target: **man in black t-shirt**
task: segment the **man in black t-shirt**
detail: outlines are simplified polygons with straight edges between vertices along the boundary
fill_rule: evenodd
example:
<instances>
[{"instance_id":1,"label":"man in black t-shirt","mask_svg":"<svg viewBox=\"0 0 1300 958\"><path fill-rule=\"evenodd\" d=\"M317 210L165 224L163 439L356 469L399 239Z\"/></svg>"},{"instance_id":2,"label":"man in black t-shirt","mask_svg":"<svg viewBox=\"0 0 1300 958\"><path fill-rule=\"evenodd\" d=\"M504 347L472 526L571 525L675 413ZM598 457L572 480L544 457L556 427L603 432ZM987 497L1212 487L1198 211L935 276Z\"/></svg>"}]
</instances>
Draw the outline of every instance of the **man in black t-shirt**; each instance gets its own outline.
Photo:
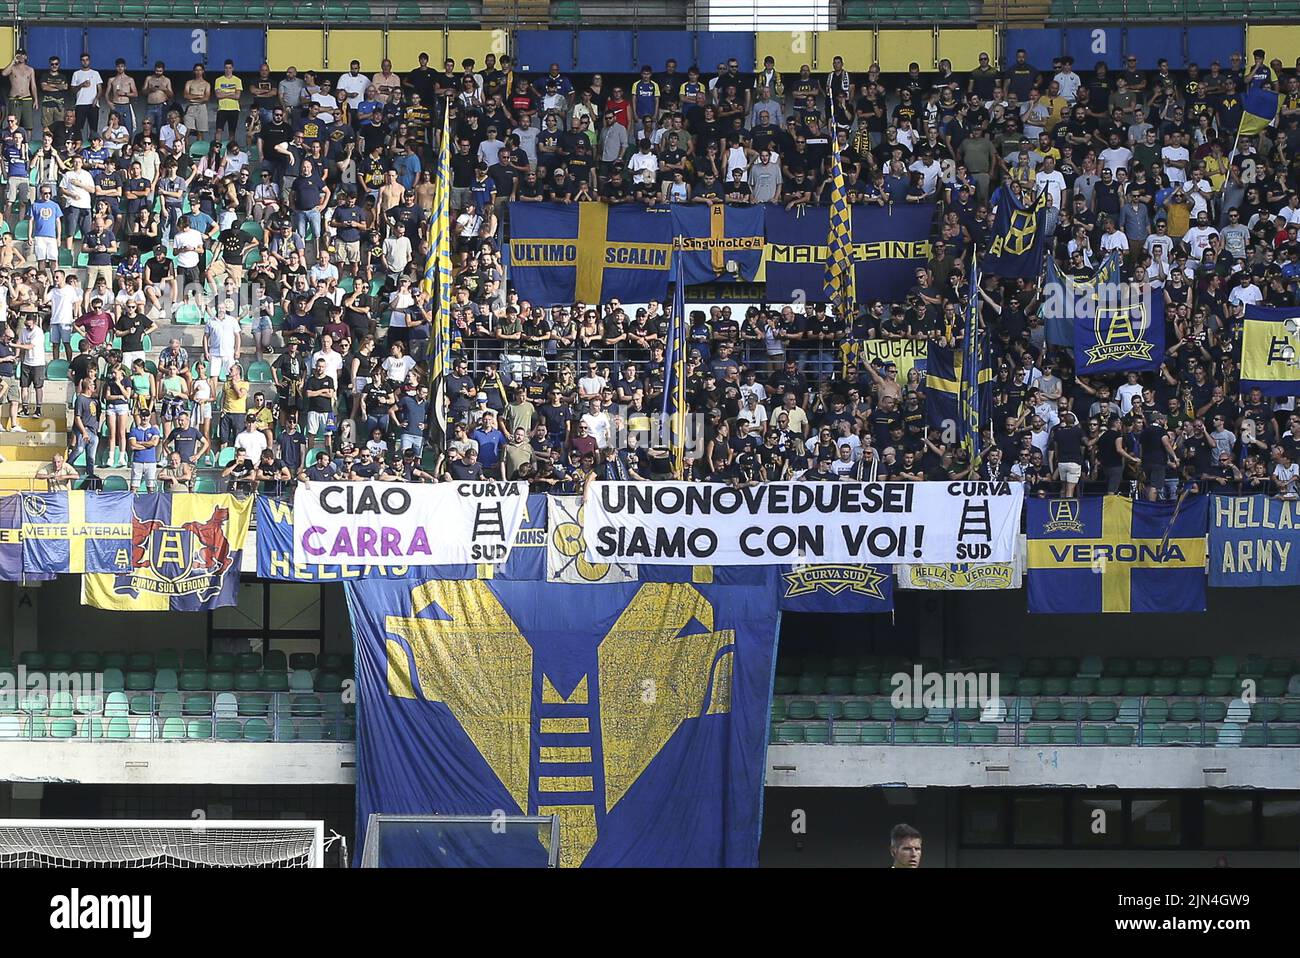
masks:
<instances>
[{"instance_id":1,"label":"man in black t-shirt","mask_svg":"<svg viewBox=\"0 0 1300 958\"><path fill-rule=\"evenodd\" d=\"M312 437L324 433L327 447L332 449L333 431L327 429L331 412L333 412L337 394L337 385L333 377L327 373L324 359L317 359L313 373L306 378L303 389L307 414L307 434Z\"/></svg>"},{"instance_id":2,"label":"man in black t-shirt","mask_svg":"<svg viewBox=\"0 0 1300 958\"><path fill-rule=\"evenodd\" d=\"M1164 426L1165 419L1164 414L1157 411L1152 414L1149 420L1139 418L1134 421L1138 426L1141 466L1146 475L1145 494L1148 501L1154 501L1160 496L1166 485L1166 475L1169 468L1177 468L1177 458L1173 444Z\"/></svg>"},{"instance_id":3,"label":"man in black t-shirt","mask_svg":"<svg viewBox=\"0 0 1300 958\"><path fill-rule=\"evenodd\" d=\"M189 412L181 412L178 418L177 424L166 437L165 446L178 454L183 463L195 464L210 449L210 443L200 430L191 425Z\"/></svg>"},{"instance_id":4,"label":"man in black t-shirt","mask_svg":"<svg viewBox=\"0 0 1300 958\"><path fill-rule=\"evenodd\" d=\"M312 482L329 482L336 481L339 477L339 470L330 458L330 454L325 450L320 450L316 453L314 464L298 472L298 478L305 486Z\"/></svg>"},{"instance_id":5,"label":"man in black t-shirt","mask_svg":"<svg viewBox=\"0 0 1300 958\"><path fill-rule=\"evenodd\" d=\"M1062 485L1060 495L1064 498L1072 498L1082 477L1084 458L1083 447L1083 432L1074 413L1066 411L1063 415L1060 423L1053 428L1048 445L1049 463L1057 472Z\"/></svg>"}]
</instances>

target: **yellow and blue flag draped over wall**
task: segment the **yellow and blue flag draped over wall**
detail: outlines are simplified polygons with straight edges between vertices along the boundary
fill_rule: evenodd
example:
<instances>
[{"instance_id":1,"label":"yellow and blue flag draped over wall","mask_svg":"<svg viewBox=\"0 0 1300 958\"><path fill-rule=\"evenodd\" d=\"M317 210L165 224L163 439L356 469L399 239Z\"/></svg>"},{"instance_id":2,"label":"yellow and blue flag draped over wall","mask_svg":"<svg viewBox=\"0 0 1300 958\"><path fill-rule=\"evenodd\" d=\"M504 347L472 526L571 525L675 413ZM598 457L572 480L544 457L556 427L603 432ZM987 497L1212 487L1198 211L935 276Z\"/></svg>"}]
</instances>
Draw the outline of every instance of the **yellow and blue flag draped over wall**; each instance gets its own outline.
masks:
<instances>
[{"instance_id":1,"label":"yellow and blue flag draped over wall","mask_svg":"<svg viewBox=\"0 0 1300 958\"><path fill-rule=\"evenodd\" d=\"M1123 258L1117 253L1112 253L1105 258L1090 279L1078 280L1061 272L1052 258L1047 258L1041 313L1044 320L1046 339L1050 345L1075 347L1074 319L1087 309L1098 285L1117 282Z\"/></svg>"},{"instance_id":2,"label":"yellow and blue flag draped over wall","mask_svg":"<svg viewBox=\"0 0 1300 958\"><path fill-rule=\"evenodd\" d=\"M851 206L852 236L851 259L854 265L854 285L859 295L899 302L916 283L915 269L926 264L931 254L930 232L935 207L930 203L918 204L896 204L889 208L859 205ZM828 256L829 208L811 206L789 211L774 205L765 210L767 243L762 254L768 301L781 303L810 298L809 291L823 290Z\"/></svg>"},{"instance_id":3,"label":"yellow and blue flag draped over wall","mask_svg":"<svg viewBox=\"0 0 1300 958\"><path fill-rule=\"evenodd\" d=\"M19 493L0 497L0 581L21 581L44 580L55 577L50 573L40 574L24 569L22 528L23 523L22 497Z\"/></svg>"},{"instance_id":4,"label":"yellow and blue flag draped over wall","mask_svg":"<svg viewBox=\"0 0 1300 958\"><path fill-rule=\"evenodd\" d=\"M674 261L681 260L686 284L753 282L760 273L764 243L765 216L763 206L733 205L671 204L672 229L679 244L674 253ZM728 269L728 263L734 263L735 271Z\"/></svg>"},{"instance_id":5,"label":"yellow and blue flag draped over wall","mask_svg":"<svg viewBox=\"0 0 1300 958\"><path fill-rule=\"evenodd\" d=\"M241 557L253 509L253 498L238 499L228 494L155 494L134 496L132 515L127 567L114 573L87 572L83 577L83 603L98 608L119 611L203 611L237 604Z\"/></svg>"},{"instance_id":6,"label":"yellow and blue flag draped over wall","mask_svg":"<svg viewBox=\"0 0 1300 958\"><path fill-rule=\"evenodd\" d=\"M1246 307L1242 336L1241 390L1245 392L1258 387L1265 396L1300 396L1300 308L1271 308L1251 305Z\"/></svg>"},{"instance_id":7,"label":"yellow and blue flag draped over wall","mask_svg":"<svg viewBox=\"0 0 1300 958\"><path fill-rule=\"evenodd\" d=\"M1206 537L1209 497L1193 496L1177 501L1134 501L1117 495L1083 499L1027 499L1029 607L1030 613L1204 612L1206 599Z\"/></svg>"},{"instance_id":8,"label":"yellow and blue flag draped over wall","mask_svg":"<svg viewBox=\"0 0 1300 958\"><path fill-rule=\"evenodd\" d=\"M567 203L510 203L511 240L508 246L510 277L520 297L536 306L568 305L576 301L599 304L615 298L634 303L665 299L672 256L672 218L667 209L626 205L610 206L600 202Z\"/></svg>"},{"instance_id":9,"label":"yellow and blue flag draped over wall","mask_svg":"<svg viewBox=\"0 0 1300 958\"><path fill-rule=\"evenodd\" d=\"M256 572L260 579L306 582L332 582L350 579L376 577L383 578L432 577L456 579L498 577L509 579L537 580L545 577L548 515L548 496L538 494L528 496L525 516L508 559L502 564L411 566L352 566L336 564L295 564L293 553L293 511L291 503L264 496L256 498Z\"/></svg>"},{"instance_id":10,"label":"yellow and blue flag draped over wall","mask_svg":"<svg viewBox=\"0 0 1300 958\"><path fill-rule=\"evenodd\" d=\"M925 411L927 425L942 430L945 443L957 443L972 449L978 446L980 430L989 422L992 406L993 371L988 361L987 342L983 344L983 352L973 370L968 368L965 347L954 349L930 341L927 346ZM973 348L981 348L977 341Z\"/></svg>"},{"instance_id":11,"label":"yellow and blue flag draped over wall","mask_svg":"<svg viewBox=\"0 0 1300 958\"><path fill-rule=\"evenodd\" d=\"M344 583L356 642L358 692L357 811L362 830L371 813L513 814L558 815L560 822L561 866L756 866L773 660L779 618L771 575L752 585L674 583L569 585L498 580L432 581L369 579ZM429 865L432 851L411 842L400 865ZM479 865L473 858L443 864Z\"/></svg>"},{"instance_id":12,"label":"yellow and blue flag draped over wall","mask_svg":"<svg viewBox=\"0 0 1300 958\"><path fill-rule=\"evenodd\" d=\"M856 298L853 267L853 247L852 218L845 188L840 152L837 143L832 154L830 177L832 189L829 209L827 242L828 252L823 283L824 295L841 318L850 317Z\"/></svg>"},{"instance_id":13,"label":"yellow and blue flag draped over wall","mask_svg":"<svg viewBox=\"0 0 1300 958\"><path fill-rule=\"evenodd\" d=\"M23 567L29 573L45 576L66 573L99 572L117 572L130 570L133 529L132 496L130 492L89 493L81 491L24 493L22 497L22 547Z\"/></svg>"},{"instance_id":14,"label":"yellow and blue flag draped over wall","mask_svg":"<svg viewBox=\"0 0 1300 958\"><path fill-rule=\"evenodd\" d=\"M1237 134L1238 138L1243 137L1255 136L1270 126L1279 115L1280 95L1269 89L1261 82L1252 82L1242 98L1242 114Z\"/></svg>"},{"instance_id":15,"label":"yellow and blue flag draped over wall","mask_svg":"<svg viewBox=\"0 0 1300 958\"><path fill-rule=\"evenodd\" d=\"M445 395L445 378L451 367L451 342L450 305L452 280L450 198L451 187L449 110L444 109L439 146L439 158L435 173L433 205L429 225L428 248L423 281L424 290L433 299L433 318L430 342L429 375L431 416L428 420L439 429L434 444L440 448L445 447L449 436Z\"/></svg>"},{"instance_id":16,"label":"yellow and blue flag draped over wall","mask_svg":"<svg viewBox=\"0 0 1300 958\"><path fill-rule=\"evenodd\" d=\"M1045 189L1027 207L1006 187L999 191L999 199L990 238L989 249L983 260L983 269L990 274L1003 277L1037 279L1042 271L1047 246L1046 227L1047 210Z\"/></svg>"}]
</instances>

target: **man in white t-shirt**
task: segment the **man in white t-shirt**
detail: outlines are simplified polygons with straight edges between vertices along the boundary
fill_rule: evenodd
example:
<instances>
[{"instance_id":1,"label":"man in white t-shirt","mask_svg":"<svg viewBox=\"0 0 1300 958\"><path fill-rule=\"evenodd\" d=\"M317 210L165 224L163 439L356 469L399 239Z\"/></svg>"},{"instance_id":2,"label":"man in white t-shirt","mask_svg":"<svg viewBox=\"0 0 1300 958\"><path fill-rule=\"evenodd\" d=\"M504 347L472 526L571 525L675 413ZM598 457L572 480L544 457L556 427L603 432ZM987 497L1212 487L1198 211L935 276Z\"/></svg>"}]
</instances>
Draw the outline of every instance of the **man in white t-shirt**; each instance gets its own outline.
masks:
<instances>
[{"instance_id":1,"label":"man in white t-shirt","mask_svg":"<svg viewBox=\"0 0 1300 958\"><path fill-rule=\"evenodd\" d=\"M242 449L250 461L255 462L259 461L263 450L268 447L268 442L265 434L257 426L255 417L250 416L245 419L245 428L235 437L234 445L237 450Z\"/></svg>"},{"instance_id":2,"label":"man in white t-shirt","mask_svg":"<svg viewBox=\"0 0 1300 958\"><path fill-rule=\"evenodd\" d=\"M23 323L20 328L16 348L21 355L20 376L21 399L28 415L42 416L43 390L47 360L45 349L45 335L33 307L23 313ZM29 400L29 388L34 394L34 409Z\"/></svg>"},{"instance_id":3,"label":"man in white t-shirt","mask_svg":"<svg viewBox=\"0 0 1300 958\"><path fill-rule=\"evenodd\" d=\"M610 448L612 442L613 424L608 414L602 410L602 402L600 398L596 398L591 401L590 411L582 416L580 421L587 426L588 433L596 440L598 449Z\"/></svg>"},{"instance_id":4,"label":"man in white t-shirt","mask_svg":"<svg viewBox=\"0 0 1300 958\"><path fill-rule=\"evenodd\" d=\"M91 212L93 195L96 187L94 179L90 173L83 168L81 156L75 155L69 159L69 167L59 182L59 192L64 210L64 235L65 245L68 250L72 249L74 237L79 230L84 234L91 229Z\"/></svg>"},{"instance_id":5,"label":"man in white t-shirt","mask_svg":"<svg viewBox=\"0 0 1300 958\"><path fill-rule=\"evenodd\" d=\"M172 240L178 277L187 296L202 287L203 277L202 261L205 244L204 235L192 228L188 216L183 216L178 220L177 231Z\"/></svg>"},{"instance_id":6,"label":"man in white t-shirt","mask_svg":"<svg viewBox=\"0 0 1300 958\"><path fill-rule=\"evenodd\" d=\"M587 375L578 379L578 399L585 401L600 397L602 391L608 384L606 378L598 374L598 364L594 361L589 361Z\"/></svg>"},{"instance_id":7,"label":"man in white t-shirt","mask_svg":"<svg viewBox=\"0 0 1300 958\"><path fill-rule=\"evenodd\" d=\"M72 357L71 341L72 326L80 312L84 292L80 287L77 275L71 272L64 276L60 270L55 272L56 285L46 294L51 311L50 320L50 341L53 353L57 357L61 343L64 347L67 360L71 363Z\"/></svg>"},{"instance_id":8,"label":"man in white t-shirt","mask_svg":"<svg viewBox=\"0 0 1300 958\"><path fill-rule=\"evenodd\" d=\"M1260 304L1263 300L1263 294L1250 273L1242 272L1238 274L1238 285L1231 290L1228 298L1230 303L1248 306Z\"/></svg>"},{"instance_id":9,"label":"man in white t-shirt","mask_svg":"<svg viewBox=\"0 0 1300 958\"><path fill-rule=\"evenodd\" d=\"M74 72L71 78L69 88L76 91L75 104L76 132L86 140L100 130L99 119L99 103L104 84L102 76L98 71L91 68L91 57L83 53L80 59L80 68Z\"/></svg>"},{"instance_id":10,"label":"man in white t-shirt","mask_svg":"<svg viewBox=\"0 0 1300 958\"><path fill-rule=\"evenodd\" d=\"M310 360L309 367L315 370L317 361L325 363L325 374L332 377L337 385L344 358L341 353L333 348L333 337L328 334L321 334L321 348L313 353Z\"/></svg>"},{"instance_id":11,"label":"man in white t-shirt","mask_svg":"<svg viewBox=\"0 0 1300 958\"><path fill-rule=\"evenodd\" d=\"M1043 160L1042 168L1035 175L1035 184L1036 192L1040 193L1044 189L1048 190L1052 206L1059 209L1061 204L1062 196L1066 188L1066 182L1062 174L1055 167L1055 158L1047 155Z\"/></svg>"},{"instance_id":12,"label":"man in white t-shirt","mask_svg":"<svg viewBox=\"0 0 1300 958\"><path fill-rule=\"evenodd\" d=\"M360 62L352 59L349 72L340 76L337 85L337 92L345 98L350 111L355 110L371 83L371 79L360 72Z\"/></svg>"},{"instance_id":13,"label":"man in white t-shirt","mask_svg":"<svg viewBox=\"0 0 1300 958\"><path fill-rule=\"evenodd\" d=\"M1210 238L1218 235L1218 230L1209 225L1207 213L1203 211L1196 217L1195 223L1184 235L1183 240L1187 244L1189 252L1189 258L1199 263L1209 245Z\"/></svg>"},{"instance_id":14,"label":"man in white t-shirt","mask_svg":"<svg viewBox=\"0 0 1300 958\"><path fill-rule=\"evenodd\" d=\"M1120 169L1126 169L1132 158L1132 151L1126 146L1121 143L1119 132L1112 132L1109 137L1109 146L1100 153L1098 157L1104 168L1111 170L1112 174L1117 176Z\"/></svg>"},{"instance_id":15,"label":"man in white t-shirt","mask_svg":"<svg viewBox=\"0 0 1300 958\"><path fill-rule=\"evenodd\" d=\"M1116 396L1120 409L1120 415L1127 415L1132 410L1134 403L1141 399L1143 390L1139 374L1135 371L1129 371L1127 375L1127 382L1120 386L1117 391Z\"/></svg>"},{"instance_id":16,"label":"man in white t-shirt","mask_svg":"<svg viewBox=\"0 0 1300 958\"><path fill-rule=\"evenodd\" d=\"M1162 165L1171 185L1177 185L1185 182L1187 178L1187 168L1191 157L1186 147L1182 145L1182 136L1180 132L1175 131L1170 134L1170 144L1161 148L1161 159Z\"/></svg>"},{"instance_id":17,"label":"man in white t-shirt","mask_svg":"<svg viewBox=\"0 0 1300 958\"><path fill-rule=\"evenodd\" d=\"M208 320L205 326L205 334L204 349L211 376L219 380L233 363L239 359L239 323L233 312L223 309L221 313Z\"/></svg>"}]
</instances>

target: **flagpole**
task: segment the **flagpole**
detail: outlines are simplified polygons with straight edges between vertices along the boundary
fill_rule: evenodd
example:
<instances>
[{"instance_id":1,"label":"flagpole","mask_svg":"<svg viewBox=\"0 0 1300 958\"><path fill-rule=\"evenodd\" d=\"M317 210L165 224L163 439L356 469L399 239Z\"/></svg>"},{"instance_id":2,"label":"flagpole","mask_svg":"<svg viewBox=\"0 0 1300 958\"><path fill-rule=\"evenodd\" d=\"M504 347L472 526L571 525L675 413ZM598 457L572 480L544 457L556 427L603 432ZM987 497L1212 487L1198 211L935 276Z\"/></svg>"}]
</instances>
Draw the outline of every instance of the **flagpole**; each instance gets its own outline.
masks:
<instances>
[{"instance_id":1,"label":"flagpole","mask_svg":"<svg viewBox=\"0 0 1300 958\"><path fill-rule=\"evenodd\" d=\"M434 197L428 232L428 250L423 278L421 284L425 294L433 300L433 326L430 340L432 351L429 375L430 398L429 409L430 419L439 426L438 449L444 455L449 447L450 432L447 416L445 380L451 364L450 298L451 293L450 222L450 155L449 144L450 122L450 101L444 103L436 171Z\"/></svg>"}]
</instances>

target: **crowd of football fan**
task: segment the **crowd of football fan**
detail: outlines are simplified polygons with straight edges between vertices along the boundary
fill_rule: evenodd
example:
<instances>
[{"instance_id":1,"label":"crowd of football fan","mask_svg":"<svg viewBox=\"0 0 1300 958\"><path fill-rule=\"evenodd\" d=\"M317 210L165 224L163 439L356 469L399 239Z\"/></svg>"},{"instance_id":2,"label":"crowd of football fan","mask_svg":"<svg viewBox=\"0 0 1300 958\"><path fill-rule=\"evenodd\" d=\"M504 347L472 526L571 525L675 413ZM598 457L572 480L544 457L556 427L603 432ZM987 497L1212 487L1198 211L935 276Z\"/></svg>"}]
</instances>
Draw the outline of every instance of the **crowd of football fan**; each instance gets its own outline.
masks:
<instances>
[{"instance_id":1,"label":"crowd of football fan","mask_svg":"<svg viewBox=\"0 0 1300 958\"><path fill-rule=\"evenodd\" d=\"M201 66L175 85L164 64L137 81L121 61L107 81L89 63L33 69L20 50L9 67L3 150L7 231L0 245L0 425L21 431L20 414L40 415L46 364L64 355L75 390L68 426L71 461L132 468L131 482L193 489L198 467L215 462L234 491L337 478L431 481L486 476L528 480L534 491L577 492L590 480L676 476L659 428L668 315L661 304L575 303L543 309L519 300L505 280L498 250L509 233L507 202L825 204L833 136L838 140L852 203L934 203L933 256L902 303L864 299L856 315L759 303L691 312L687 392L694 428L685 477L741 483L788 478L921 480L971 475L968 453L925 419L925 379L889 364L840 365L836 346L850 338L960 339L969 253L987 244L995 206L1010 190L1024 201L1046 192L1051 254L1069 276L1087 277L1110 250L1167 305L1167 352L1158 374L1077 378L1070 350L1046 343L1037 282L985 279L983 317L993 346L994 408L977 475L1025 481L1037 494L1143 490L1152 498L1190 489L1241 489L1295 495L1300 424L1293 402L1239 394L1241 316L1246 304L1295 305L1300 274L1300 79L1261 51L1220 64L1078 72L1070 58L1035 66L1018 50L1001 71L982 54L974 71L890 75L836 58L829 74L745 72L734 58L707 74L674 61L622 78L517 72L507 57L394 73L387 59L368 77L356 61L337 81L312 73L206 76ZM453 435L430 444L429 347L434 304L422 288L437 139L444 107L452 111L453 367L444 379ZM1277 126L1237 142L1243 92L1251 82L1271 85L1283 98ZM155 359L147 338L186 312L204 324L201 350L172 339ZM60 459L46 473L60 483L78 474Z\"/></svg>"}]
</instances>

